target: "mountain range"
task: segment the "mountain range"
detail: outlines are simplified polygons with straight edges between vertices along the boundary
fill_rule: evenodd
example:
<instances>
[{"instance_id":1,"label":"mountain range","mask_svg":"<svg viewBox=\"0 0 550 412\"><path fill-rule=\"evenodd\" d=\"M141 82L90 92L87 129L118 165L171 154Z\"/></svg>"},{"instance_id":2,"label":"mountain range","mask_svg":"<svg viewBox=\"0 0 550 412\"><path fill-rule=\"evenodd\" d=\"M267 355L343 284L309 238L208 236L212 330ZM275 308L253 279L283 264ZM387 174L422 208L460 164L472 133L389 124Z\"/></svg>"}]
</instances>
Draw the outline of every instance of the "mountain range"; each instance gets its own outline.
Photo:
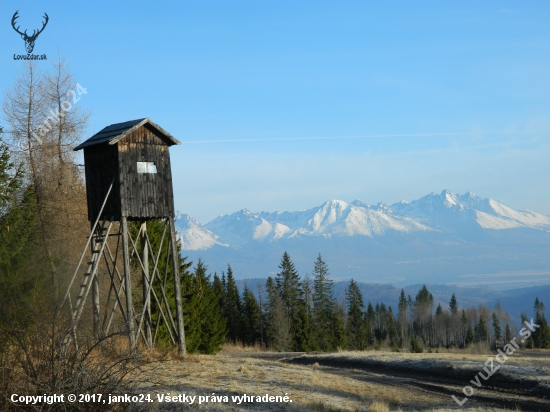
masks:
<instances>
[{"instance_id":1,"label":"mountain range","mask_svg":"<svg viewBox=\"0 0 550 412\"><path fill-rule=\"evenodd\" d=\"M312 271L314 258L320 253L329 265L333 278L397 284L436 281L440 283L481 284L486 285L497 284L501 287L521 285L550 284L550 217L530 211L517 211L496 200L477 196L470 192L459 196L445 190L439 194L433 193L411 202L402 201L391 205L381 202L372 206L359 200L349 203L339 200L330 200L319 206L304 211L286 212L251 212L246 209L218 217L204 225L185 214L178 214L176 224L182 245L182 253L192 260L202 258L212 271L221 272L230 263L237 278L267 277L276 273L282 252L288 251L301 273Z\"/></svg>"}]
</instances>

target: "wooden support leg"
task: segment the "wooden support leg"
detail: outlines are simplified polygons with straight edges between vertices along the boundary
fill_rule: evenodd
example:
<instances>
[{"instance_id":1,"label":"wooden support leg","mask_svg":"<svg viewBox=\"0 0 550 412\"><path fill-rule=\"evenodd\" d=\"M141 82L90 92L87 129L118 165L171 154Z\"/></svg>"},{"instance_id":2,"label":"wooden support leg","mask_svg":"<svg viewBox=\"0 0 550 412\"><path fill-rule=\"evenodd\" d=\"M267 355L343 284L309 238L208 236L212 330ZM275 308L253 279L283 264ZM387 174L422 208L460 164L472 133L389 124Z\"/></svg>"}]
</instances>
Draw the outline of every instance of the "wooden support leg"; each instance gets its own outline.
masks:
<instances>
[{"instance_id":1,"label":"wooden support leg","mask_svg":"<svg viewBox=\"0 0 550 412\"><path fill-rule=\"evenodd\" d=\"M181 286L179 270L179 258L176 241L176 235L173 217L169 217L170 233L170 241L171 245L173 266L174 282L174 288L176 304L176 317L178 333L178 354L182 357L186 355L186 346L185 339L183 315L181 291Z\"/></svg>"},{"instance_id":2,"label":"wooden support leg","mask_svg":"<svg viewBox=\"0 0 550 412\"><path fill-rule=\"evenodd\" d=\"M126 303L127 323L130 345L133 350L136 346L136 341L134 319L134 314L132 298L132 293L130 273L130 265L129 242L129 236L127 222L127 218L122 216L121 221L122 225L123 245L124 274L124 276Z\"/></svg>"},{"instance_id":3,"label":"wooden support leg","mask_svg":"<svg viewBox=\"0 0 550 412\"><path fill-rule=\"evenodd\" d=\"M150 292L148 287L149 283L149 248L147 244L147 225L146 221L143 221L140 228L141 237L140 241L141 245L141 251L143 267L142 272L142 287L144 310L144 324L145 338L147 347L152 347L152 338L151 307L151 299Z\"/></svg>"}]
</instances>

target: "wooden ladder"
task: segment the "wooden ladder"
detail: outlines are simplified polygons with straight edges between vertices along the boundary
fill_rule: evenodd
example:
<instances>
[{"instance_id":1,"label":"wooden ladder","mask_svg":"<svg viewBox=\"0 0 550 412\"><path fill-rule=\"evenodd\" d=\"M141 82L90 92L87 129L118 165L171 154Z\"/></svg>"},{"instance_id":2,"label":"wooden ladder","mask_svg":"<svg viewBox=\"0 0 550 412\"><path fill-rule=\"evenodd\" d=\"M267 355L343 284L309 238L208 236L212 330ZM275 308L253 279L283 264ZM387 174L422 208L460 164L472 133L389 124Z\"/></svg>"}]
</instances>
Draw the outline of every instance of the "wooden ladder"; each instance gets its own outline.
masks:
<instances>
[{"instance_id":1,"label":"wooden ladder","mask_svg":"<svg viewBox=\"0 0 550 412\"><path fill-rule=\"evenodd\" d=\"M113 224L113 216L105 217L101 223L97 227L96 233L91 235L93 240L92 243L92 254L91 259L88 263L87 269L84 275L82 284L80 285L80 289L76 299L75 305L72 311L72 320L74 324L78 323L84 307L84 304L91 288L93 279L97 276L97 272L103 251Z\"/></svg>"}]
</instances>

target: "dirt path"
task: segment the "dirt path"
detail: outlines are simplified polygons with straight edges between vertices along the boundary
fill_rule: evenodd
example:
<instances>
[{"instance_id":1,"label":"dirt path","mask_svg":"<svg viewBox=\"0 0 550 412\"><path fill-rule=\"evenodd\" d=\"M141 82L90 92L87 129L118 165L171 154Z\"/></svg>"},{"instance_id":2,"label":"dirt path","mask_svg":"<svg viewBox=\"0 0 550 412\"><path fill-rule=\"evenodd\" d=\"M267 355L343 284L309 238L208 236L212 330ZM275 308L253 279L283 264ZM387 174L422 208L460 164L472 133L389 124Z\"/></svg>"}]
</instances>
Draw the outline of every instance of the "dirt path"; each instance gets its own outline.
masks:
<instances>
[{"instance_id":1,"label":"dirt path","mask_svg":"<svg viewBox=\"0 0 550 412\"><path fill-rule=\"evenodd\" d=\"M287 363L316 367L326 373L349 378L363 382L375 383L398 388L408 388L416 392L423 392L433 401L434 405L449 405L449 407L459 407L451 398L451 394L461 401L464 397L462 390L466 384L475 388L475 393L464 403L464 407L516 409L517 406L523 411L550 411L550 393L540 389L532 387L532 382L525 384L520 380L512 382L500 379L496 375L485 381L481 380L483 386L478 388L468 381L473 378L474 374L458 377L439 371L412 370L393 365L370 364L366 366L363 362L327 358L323 356L308 355L301 353L236 353L231 356L250 358L267 359ZM407 400L403 400L402 407L407 407Z\"/></svg>"}]
</instances>

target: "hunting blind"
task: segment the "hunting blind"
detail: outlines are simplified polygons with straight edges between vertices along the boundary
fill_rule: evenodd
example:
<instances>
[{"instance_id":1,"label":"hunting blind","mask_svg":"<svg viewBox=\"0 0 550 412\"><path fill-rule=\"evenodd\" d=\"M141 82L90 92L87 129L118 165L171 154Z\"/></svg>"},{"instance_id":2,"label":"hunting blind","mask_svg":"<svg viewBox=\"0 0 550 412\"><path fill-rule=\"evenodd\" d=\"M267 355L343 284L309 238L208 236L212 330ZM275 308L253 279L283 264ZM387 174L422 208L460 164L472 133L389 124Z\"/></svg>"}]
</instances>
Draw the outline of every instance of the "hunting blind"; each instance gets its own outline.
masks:
<instances>
[{"instance_id":1,"label":"hunting blind","mask_svg":"<svg viewBox=\"0 0 550 412\"><path fill-rule=\"evenodd\" d=\"M100 338L116 330L126 332L133 348L141 338L148 347L153 345L160 327L165 328L174 344L178 345L180 354L185 355L185 343L179 272L179 263L174 222L174 206L169 147L181 143L148 118L109 125L74 149L84 150L85 172L88 210L88 219L91 224L91 232L79 262L71 280L61 306L67 303L71 313L72 335L71 340L77 345L78 326L84 308L91 306L94 331ZM147 232L147 222L154 219L163 222L163 231L160 243L153 248ZM165 289L170 276L173 280L175 302L170 302ZM132 280L131 261L138 262L141 280ZM131 289L137 286L142 289L141 297L135 306ZM81 267L91 246L91 258L84 273ZM166 263L162 272L160 258L163 250L167 250ZM86 303L90 290L92 294L91 305ZM129 220L137 228L133 232L129 227ZM74 282L79 276L83 279L80 285ZM152 319L152 307L156 316Z\"/></svg>"}]
</instances>

